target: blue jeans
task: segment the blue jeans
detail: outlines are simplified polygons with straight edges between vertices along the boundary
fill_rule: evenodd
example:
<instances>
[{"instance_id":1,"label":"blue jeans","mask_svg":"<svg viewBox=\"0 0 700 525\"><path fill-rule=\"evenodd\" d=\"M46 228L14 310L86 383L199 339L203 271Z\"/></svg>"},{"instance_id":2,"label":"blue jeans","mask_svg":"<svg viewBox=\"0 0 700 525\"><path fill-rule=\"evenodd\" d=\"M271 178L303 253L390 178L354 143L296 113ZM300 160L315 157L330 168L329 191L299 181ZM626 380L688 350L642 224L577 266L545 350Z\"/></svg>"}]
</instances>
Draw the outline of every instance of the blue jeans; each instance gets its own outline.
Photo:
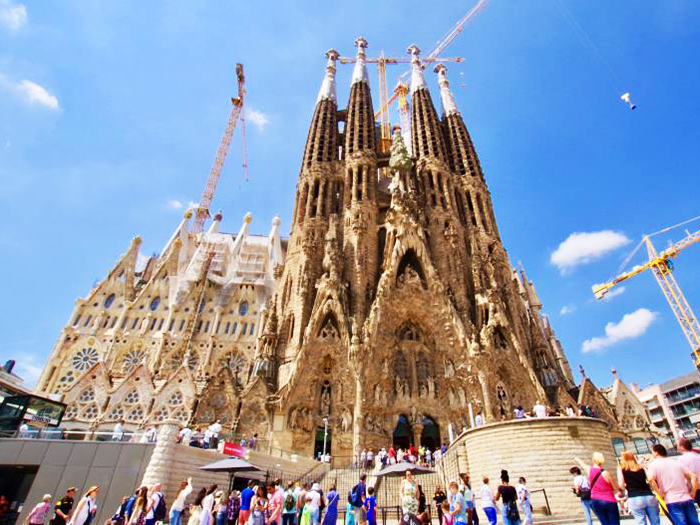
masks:
<instances>
[{"instance_id":1,"label":"blue jeans","mask_svg":"<svg viewBox=\"0 0 700 525\"><path fill-rule=\"evenodd\" d=\"M320 521L320 509L314 509L316 510L311 510L309 514L310 516L310 523L314 525L319 525Z\"/></svg>"},{"instance_id":2,"label":"blue jeans","mask_svg":"<svg viewBox=\"0 0 700 525\"><path fill-rule=\"evenodd\" d=\"M693 500L689 500L684 502L674 503L667 504L668 509L673 525L699 525L698 517Z\"/></svg>"},{"instance_id":3,"label":"blue jeans","mask_svg":"<svg viewBox=\"0 0 700 525\"><path fill-rule=\"evenodd\" d=\"M628 498L628 507L633 517L635 518L637 525L660 525L659 505L655 496L651 495L645 496L636 496Z\"/></svg>"},{"instance_id":4,"label":"blue jeans","mask_svg":"<svg viewBox=\"0 0 700 525\"><path fill-rule=\"evenodd\" d=\"M225 512L218 512L216 515L216 525L226 525L227 521L227 513Z\"/></svg>"},{"instance_id":5,"label":"blue jeans","mask_svg":"<svg viewBox=\"0 0 700 525\"><path fill-rule=\"evenodd\" d=\"M492 507L485 507L481 509L484 511L484 512L490 525L497 525L497 513L496 508Z\"/></svg>"},{"instance_id":6,"label":"blue jeans","mask_svg":"<svg viewBox=\"0 0 700 525\"><path fill-rule=\"evenodd\" d=\"M293 512L283 512L282 515L282 525L295 525L296 518L296 514ZM246 524L242 524L240 525L244 525Z\"/></svg>"},{"instance_id":7,"label":"blue jeans","mask_svg":"<svg viewBox=\"0 0 700 525\"><path fill-rule=\"evenodd\" d=\"M591 517L592 507L592 500L588 499L584 500L583 498L581 501L581 505L586 519L587 525L593 525L592 516Z\"/></svg>"},{"instance_id":8,"label":"blue jeans","mask_svg":"<svg viewBox=\"0 0 700 525\"><path fill-rule=\"evenodd\" d=\"M592 500L592 508L601 525L620 525L619 511L617 503L599 500ZM679 525L681 524L674 523L674 525ZM700 525L699 523L694 525Z\"/></svg>"},{"instance_id":9,"label":"blue jeans","mask_svg":"<svg viewBox=\"0 0 700 525\"><path fill-rule=\"evenodd\" d=\"M501 515L502 519L504 525L520 525L520 520L510 520L507 515L508 514L507 505L504 504L502 507L502 511Z\"/></svg>"},{"instance_id":10,"label":"blue jeans","mask_svg":"<svg viewBox=\"0 0 700 525\"><path fill-rule=\"evenodd\" d=\"M169 521L170 525L181 525L181 517L182 511L175 510L171 509L170 512L169 517Z\"/></svg>"}]
</instances>

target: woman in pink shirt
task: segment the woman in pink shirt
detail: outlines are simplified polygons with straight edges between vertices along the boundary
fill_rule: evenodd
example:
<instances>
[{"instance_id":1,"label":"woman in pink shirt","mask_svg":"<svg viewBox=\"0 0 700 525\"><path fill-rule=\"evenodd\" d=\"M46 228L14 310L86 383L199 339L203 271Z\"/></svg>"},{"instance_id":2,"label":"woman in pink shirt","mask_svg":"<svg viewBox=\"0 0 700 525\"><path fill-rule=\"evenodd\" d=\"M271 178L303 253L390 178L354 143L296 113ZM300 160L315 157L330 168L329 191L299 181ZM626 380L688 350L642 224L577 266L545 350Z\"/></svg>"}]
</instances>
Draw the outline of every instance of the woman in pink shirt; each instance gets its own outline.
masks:
<instances>
[{"instance_id":1,"label":"woman in pink shirt","mask_svg":"<svg viewBox=\"0 0 700 525\"><path fill-rule=\"evenodd\" d=\"M591 497L592 509L602 525L620 525L619 509L615 495L619 490L616 480L603 467L605 460L604 456L600 452L595 452L592 457L592 465L588 465L578 458L574 459L588 475L589 484L591 488Z\"/></svg>"},{"instance_id":2,"label":"woman in pink shirt","mask_svg":"<svg viewBox=\"0 0 700 525\"><path fill-rule=\"evenodd\" d=\"M27 520L30 525L44 525L47 517L51 510L51 495L47 494L42 498L42 502L36 505L29 514Z\"/></svg>"}]
</instances>

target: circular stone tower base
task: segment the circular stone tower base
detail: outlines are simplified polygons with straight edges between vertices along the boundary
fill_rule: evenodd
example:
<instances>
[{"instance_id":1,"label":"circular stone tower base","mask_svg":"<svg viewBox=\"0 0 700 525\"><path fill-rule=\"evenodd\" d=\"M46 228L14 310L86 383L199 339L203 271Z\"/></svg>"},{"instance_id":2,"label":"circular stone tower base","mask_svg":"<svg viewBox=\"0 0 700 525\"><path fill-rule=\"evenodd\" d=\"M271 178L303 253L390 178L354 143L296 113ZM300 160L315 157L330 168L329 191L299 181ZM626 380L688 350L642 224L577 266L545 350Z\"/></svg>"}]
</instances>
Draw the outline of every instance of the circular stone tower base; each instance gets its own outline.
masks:
<instances>
[{"instance_id":1,"label":"circular stone tower base","mask_svg":"<svg viewBox=\"0 0 700 525\"><path fill-rule=\"evenodd\" d=\"M579 457L590 464L593 452L600 452L606 457L606 469L615 469L616 463L610 436L606 423L599 419L585 418L553 417L551 418L514 420L492 424L469 430L459 438L457 454L460 458L460 470L464 465L464 452L472 485L478 496L483 477L489 477L492 488L499 484L501 468L509 471L511 484L515 485L521 476L527 478L527 486L533 494L531 499L536 512L545 506L545 496L539 489L545 489L551 512L557 515L580 513L580 501L571 491L572 477L568 470L575 465L574 457Z\"/></svg>"}]
</instances>

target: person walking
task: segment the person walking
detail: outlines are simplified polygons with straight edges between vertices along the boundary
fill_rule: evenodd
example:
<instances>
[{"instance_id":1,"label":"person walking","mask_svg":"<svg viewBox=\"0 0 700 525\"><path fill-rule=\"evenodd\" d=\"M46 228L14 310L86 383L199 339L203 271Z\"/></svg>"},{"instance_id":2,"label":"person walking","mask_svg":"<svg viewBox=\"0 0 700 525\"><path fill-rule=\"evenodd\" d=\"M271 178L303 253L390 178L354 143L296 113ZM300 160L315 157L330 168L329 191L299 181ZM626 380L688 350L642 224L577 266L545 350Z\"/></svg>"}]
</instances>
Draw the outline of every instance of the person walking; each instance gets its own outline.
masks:
<instances>
[{"instance_id":1,"label":"person walking","mask_svg":"<svg viewBox=\"0 0 700 525\"><path fill-rule=\"evenodd\" d=\"M339 495L336 489L335 485L331 485L328 493L326 496L326 510L325 514L323 518L322 525L335 525L337 520L338 514L338 509Z\"/></svg>"},{"instance_id":2,"label":"person walking","mask_svg":"<svg viewBox=\"0 0 700 525\"><path fill-rule=\"evenodd\" d=\"M148 506L146 512L146 525L154 525L158 521L163 521L165 517L167 508L164 497L161 491L162 487L159 481L152 486Z\"/></svg>"},{"instance_id":3,"label":"person walking","mask_svg":"<svg viewBox=\"0 0 700 525\"><path fill-rule=\"evenodd\" d=\"M482 481L483 483L481 489L481 505L484 512L490 525L497 525L497 510L494 501L494 495L489 483L489 477L484 477Z\"/></svg>"},{"instance_id":4,"label":"person walking","mask_svg":"<svg viewBox=\"0 0 700 525\"><path fill-rule=\"evenodd\" d=\"M683 438L678 441L678 448L681 453L681 457L677 459L687 470L693 474L700 480L700 454L694 452L690 440L686 438ZM695 496L695 502L700 505L700 489Z\"/></svg>"},{"instance_id":5,"label":"person walking","mask_svg":"<svg viewBox=\"0 0 700 525\"><path fill-rule=\"evenodd\" d=\"M228 504L229 496L228 492L222 491L217 491L217 496L215 496L215 521L216 525L227 525L228 509Z\"/></svg>"},{"instance_id":6,"label":"person walking","mask_svg":"<svg viewBox=\"0 0 700 525\"><path fill-rule=\"evenodd\" d=\"M652 455L654 459L648 467L648 479L650 484L665 501L673 525L699 525L697 512L694 505L694 501L698 488L698 477L691 472L680 462L667 457L667 452L664 446L657 443L652 448Z\"/></svg>"},{"instance_id":7,"label":"person walking","mask_svg":"<svg viewBox=\"0 0 700 525\"><path fill-rule=\"evenodd\" d=\"M169 521L170 525L181 525L181 515L184 509L185 501L188 495L193 491L192 480L191 477L186 480L182 480L181 482L175 499L171 506L169 517Z\"/></svg>"},{"instance_id":8,"label":"person walking","mask_svg":"<svg viewBox=\"0 0 700 525\"><path fill-rule=\"evenodd\" d=\"M456 481L452 481L449 486L450 491L452 495L450 499L450 507L449 514L452 519L452 523L455 525L471 525L470 512L467 507L464 495L460 492L458 483Z\"/></svg>"},{"instance_id":9,"label":"person walking","mask_svg":"<svg viewBox=\"0 0 700 525\"><path fill-rule=\"evenodd\" d=\"M376 525L376 508L377 504L376 499L374 495L374 488L370 486L367 490L368 496L365 501L365 507L366 511L367 521L369 525Z\"/></svg>"},{"instance_id":10,"label":"person walking","mask_svg":"<svg viewBox=\"0 0 700 525\"><path fill-rule=\"evenodd\" d=\"M30 512L26 520L29 525L44 525L48 516L51 511L51 504L52 496L49 494L45 494L42 499L42 501L35 506Z\"/></svg>"},{"instance_id":11,"label":"person walking","mask_svg":"<svg viewBox=\"0 0 700 525\"><path fill-rule=\"evenodd\" d=\"M504 525L520 525L520 518L517 505L517 493L515 487L511 486L509 480L509 475L507 470L501 470L501 485L498 486L495 502L502 500L502 518Z\"/></svg>"},{"instance_id":12,"label":"person walking","mask_svg":"<svg viewBox=\"0 0 700 525\"><path fill-rule=\"evenodd\" d=\"M263 485L258 485L255 495L251 501L251 515L250 520L252 521L252 525L265 525L266 515L268 508L268 500L267 493Z\"/></svg>"},{"instance_id":13,"label":"person walking","mask_svg":"<svg viewBox=\"0 0 700 525\"><path fill-rule=\"evenodd\" d=\"M238 521L240 510L241 503L240 502L240 496L238 491L233 490L229 495L227 507L227 525L236 525Z\"/></svg>"},{"instance_id":14,"label":"person walking","mask_svg":"<svg viewBox=\"0 0 700 525\"><path fill-rule=\"evenodd\" d=\"M520 476L518 485L516 487L516 491L518 495L518 500L520 504L520 507L524 516L523 525L532 525L533 523L532 508L529 491L526 486L526 479Z\"/></svg>"},{"instance_id":15,"label":"person walking","mask_svg":"<svg viewBox=\"0 0 700 525\"><path fill-rule=\"evenodd\" d=\"M438 524L441 525L443 521L442 503L447 500L447 496L440 485L437 485L433 497L433 501L435 506L438 519Z\"/></svg>"},{"instance_id":16,"label":"person walking","mask_svg":"<svg viewBox=\"0 0 700 525\"><path fill-rule=\"evenodd\" d=\"M284 504L282 512L282 525L295 525L297 510L297 494L295 491L293 482L288 482L287 489L284 493Z\"/></svg>"},{"instance_id":17,"label":"person walking","mask_svg":"<svg viewBox=\"0 0 700 525\"><path fill-rule=\"evenodd\" d=\"M50 522L50 525L65 525L70 518L72 509L74 504L74 499L76 492L76 487L70 487L66 492L65 496L54 505L54 514Z\"/></svg>"},{"instance_id":18,"label":"person walking","mask_svg":"<svg viewBox=\"0 0 700 525\"><path fill-rule=\"evenodd\" d=\"M321 495L319 483L313 483L311 490L306 492L306 504L309 514L310 525L319 525L320 523Z\"/></svg>"},{"instance_id":19,"label":"person walking","mask_svg":"<svg viewBox=\"0 0 700 525\"><path fill-rule=\"evenodd\" d=\"M81 499L78 504L69 522L69 525L90 525L96 513L97 509L96 499L99 492L99 486L91 486Z\"/></svg>"},{"instance_id":20,"label":"person walking","mask_svg":"<svg viewBox=\"0 0 700 525\"><path fill-rule=\"evenodd\" d=\"M615 495L619 491L616 480L604 468L605 458L600 452L594 452L592 456L592 465L588 465L578 458L574 458L580 466L588 475L589 484L591 488L591 492L592 510L601 523L601 525L619 525L620 521L619 510L618 504Z\"/></svg>"},{"instance_id":21,"label":"person walking","mask_svg":"<svg viewBox=\"0 0 700 525\"><path fill-rule=\"evenodd\" d=\"M350 509L353 516L354 525L363 525L366 520L366 515L364 509L364 502L366 498L366 483L365 485L366 476L364 473L360 475L358 483L352 488L349 503L352 508Z\"/></svg>"},{"instance_id":22,"label":"person walking","mask_svg":"<svg viewBox=\"0 0 700 525\"><path fill-rule=\"evenodd\" d=\"M203 486L198 493L193 504L189 506L190 511L190 515L188 520L187 525L200 525L203 507L202 505L207 493L207 489Z\"/></svg>"},{"instance_id":23,"label":"person walking","mask_svg":"<svg viewBox=\"0 0 700 525\"><path fill-rule=\"evenodd\" d=\"M411 513L412 514L416 514L418 510L418 499L420 495L419 490L415 481L412 470L408 469L405 473L405 478L401 481L400 491L402 511L403 514Z\"/></svg>"},{"instance_id":24,"label":"person walking","mask_svg":"<svg viewBox=\"0 0 700 525\"><path fill-rule=\"evenodd\" d=\"M281 518L284 505L284 491L281 485L281 480L277 479L269 486L269 517L266 521L267 525L280 525L282 517Z\"/></svg>"},{"instance_id":25,"label":"person walking","mask_svg":"<svg viewBox=\"0 0 700 525\"><path fill-rule=\"evenodd\" d=\"M627 501L630 512L636 521L637 525L660 525L659 504L648 483L645 471L637 461L634 453L630 451L623 451L621 457L618 469L618 483L621 490L627 492Z\"/></svg>"},{"instance_id":26,"label":"person walking","mask_svg":"<svg viewBox=\"0 0 700 525\"><path fill-rule=\"evenodd\" d=\"M592 504L590 486L587 477L583 476L580 468L576 466L570 468L569 472L574 475L572 489L574 493L580 500L582 509L583 509L587 525L593 525L591 513L592 513Z\"/></svg>"}]
</instances>

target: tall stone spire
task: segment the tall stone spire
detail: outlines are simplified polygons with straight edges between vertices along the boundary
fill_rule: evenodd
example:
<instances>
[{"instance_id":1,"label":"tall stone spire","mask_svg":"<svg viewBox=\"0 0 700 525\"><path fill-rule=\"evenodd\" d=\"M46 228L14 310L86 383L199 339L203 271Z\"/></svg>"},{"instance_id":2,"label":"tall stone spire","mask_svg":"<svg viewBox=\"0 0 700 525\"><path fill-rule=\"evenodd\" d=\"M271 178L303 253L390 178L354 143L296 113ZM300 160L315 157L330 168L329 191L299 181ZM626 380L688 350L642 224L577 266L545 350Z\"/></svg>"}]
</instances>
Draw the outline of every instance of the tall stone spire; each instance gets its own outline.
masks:
<instances>
[{"instance_id":1,"label":"tall stone spire","mask_svg":"<svg viewBox=\"0 0 700 525\"><path fill-rule=\"evenodd\" d=\"M338 51L331 49L325 53L328 60L326 68L326 73L317 98L317 103L323 100L331 100L337 103L336 84L335 76L336 74L336 65L335 63L339 56Z\"/></svg>"},{"instance_id":2,"label":"tall stone spire","mask_svg":"<svg viewBox=\"0 0 700 525\"><path fill-rule=\"evenodd\" d=\"M411 54L411 66L412 70L411 83L411 93L413 105L412 112L412 124L413 154L418 158L433 158L447 163L447 155L439 119L433 104L424 76L422 66L419 59L420 50L417 46L413 45L408 48L407 52Z\"/></svg>"},{"instance_id":3,"label":"tall stone spire","mask_svg":"<svg viewBox=\"0 0 700 525\"><path fill-rule=\"evenodd\" d=\"M345 156L349 157L358 152L365 150L374 150L376 143L374 124L374 115L369 83L365 60L365 50L368 46L367 41L361 37L354 42L357 49L357 58L351 82L351 89L347 112L347 120L345 134Z\"/></svg>"},{"instance_id":4,"label":"tall stone spire","mask_svg":"<svg viewBox=\"0 0 700 525\"><path fill-rule=\"evenodd\" d=\"M439 64L433 69L438 75L438 80L443 108L445 115L460 114L449 86L449 82L446 76L447 67L443 64Z\"/></svg>"}]
</instances>

